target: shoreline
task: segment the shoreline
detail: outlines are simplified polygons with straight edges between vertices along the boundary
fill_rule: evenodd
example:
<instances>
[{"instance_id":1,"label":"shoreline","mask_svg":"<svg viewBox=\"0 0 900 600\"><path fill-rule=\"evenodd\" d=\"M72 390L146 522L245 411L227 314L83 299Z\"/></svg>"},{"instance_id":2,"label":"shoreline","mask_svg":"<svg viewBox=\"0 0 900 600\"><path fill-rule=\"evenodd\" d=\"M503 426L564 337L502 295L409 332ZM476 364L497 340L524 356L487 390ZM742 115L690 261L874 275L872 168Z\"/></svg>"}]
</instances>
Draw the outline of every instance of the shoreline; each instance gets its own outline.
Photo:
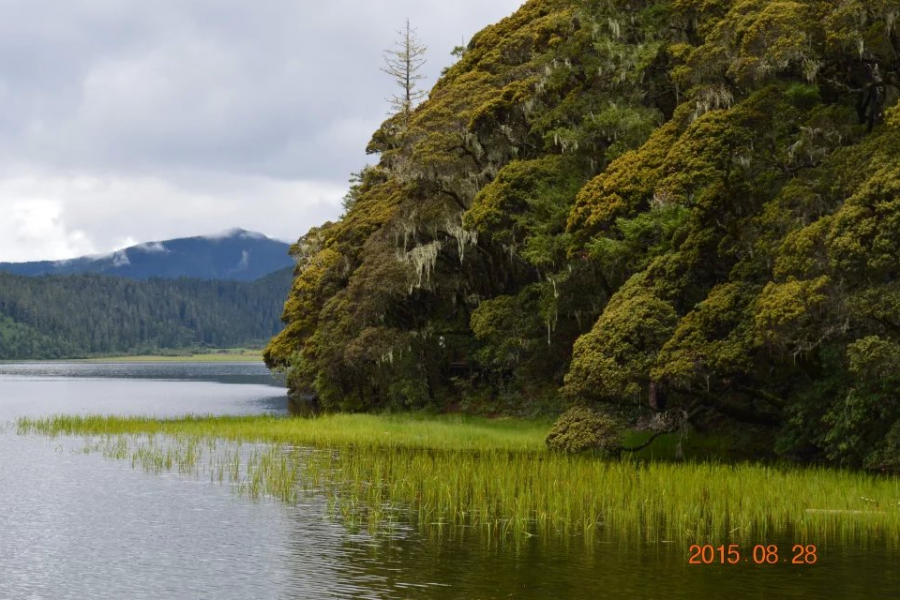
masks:
<instances>
[{"instance_id":1,"label":"shoreline","mask_svg":"<svg viewBox=\"0 0 900 600\"><path fill-rule=\"evenodd\" d=\"M196 354L180 356L164 355L146 355L124 356L94 357L83 359L71 359L71 362L102 364L131 363L204 363L251 362L263 362L262 353L239 353L214 354Z\"/></svg>"},{"instance_id":2,"label":"shoreline","mask_svg":"<svg viewBox=\"0 0 900 600\"><path fill-rule=\"evenodd\" d=\"M0 364L20 364L63 363L104 364L181 363L263 363L262 351L241 351L239 352L218 352L178 355L169 355L159 354L94 356L90 357L47 359L34 359L0 360Z\"/></svg>"}]
</instances>

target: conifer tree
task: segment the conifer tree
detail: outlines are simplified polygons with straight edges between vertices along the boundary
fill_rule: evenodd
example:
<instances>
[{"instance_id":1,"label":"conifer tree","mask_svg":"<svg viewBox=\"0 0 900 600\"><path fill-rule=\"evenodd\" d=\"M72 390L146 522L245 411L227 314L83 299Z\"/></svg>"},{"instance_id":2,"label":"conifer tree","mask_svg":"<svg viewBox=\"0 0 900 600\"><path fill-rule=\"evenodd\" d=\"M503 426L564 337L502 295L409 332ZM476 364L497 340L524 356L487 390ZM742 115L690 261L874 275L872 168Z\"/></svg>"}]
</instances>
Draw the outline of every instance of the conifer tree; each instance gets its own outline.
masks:
<instances>
[{"instance_id":1,"label":"conifer tree","mask_svg":"<svg viewBox=\"0 0 900 600\"><path fill-rule=\"evenodd\" d=\"M426 77L418 72L427 61L424 57L427 47L418 40L415 30L407 19L404 27L397 32L400 37L395 44L395 48L385 51L385 66L381 70L393 78L401 91L390 98L392 113L401 116L404 127L408 126L411 113L416 104L426 96L427 92L418 88L417 83Z\"/></svg>"}]
</instances>

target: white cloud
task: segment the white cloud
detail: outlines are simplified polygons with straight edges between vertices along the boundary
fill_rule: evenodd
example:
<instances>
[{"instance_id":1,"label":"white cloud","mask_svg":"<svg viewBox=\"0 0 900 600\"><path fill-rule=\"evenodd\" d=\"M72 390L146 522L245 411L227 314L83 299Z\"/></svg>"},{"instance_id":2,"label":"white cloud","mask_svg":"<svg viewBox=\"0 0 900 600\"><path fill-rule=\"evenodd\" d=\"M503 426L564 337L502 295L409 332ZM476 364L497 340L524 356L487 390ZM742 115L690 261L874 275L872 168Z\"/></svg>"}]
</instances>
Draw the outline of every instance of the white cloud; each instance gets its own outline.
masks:
<instances>
[{"instance_id":1,"label":"white cloud","mask_svg":"<svg viewBox=\"0 0 900 600\"><path fill-rule=\"evenodd\" d=\"M250 257L250 252L246 250L242 251L242 255L241 259L234 269L234 271L241 271L245 270L249 267Z\"/></svg>"},{"instance_id":2,"label":"white cloud","mask_svg":"<svg viewBox=\"0 0 900 600\"><path fill-rule=\"evenodd\" d=\"M38 196L27 198L15 196L6 196L3 205L3 215L0 221L0 261L9 262L34 259L39 257L48 260L55 260L94 252L95 248L84 231L68 229L61 218L62 208L58 202Z\"/></svg>"},{"instance_id":3,"label":"white cloud","mask_svg":"<svg viewBox=\"0 0 900 600\"><path fill-rule=\"evenodd\" d=\"M149 254L166 254L170 252L166 246L158 241L154 242L148 242L137 245L130 241L123 246L125 247L134 246L136 250Z\"/></svg>"},{"instance_id":4,"label":"white cloud","mask_svg":"<svg viewBox=\"0 0 900 600\"><path fill-rule=\"evenodd\" d=\"M129 258L125 252L116 252L112 255L113 261L113 265L116 267L121 267L126 266L131 264Z\"/></svg>"},{"instance_id":5,"label":"white cloud","mask_svg":"<svg viewBox=\"0 0 900 600\"><path fill-rule=\"evenodd\" d=\"M324 182L288 181L247 176L220 176L210 183L203 178L183 184L177 176L167 179L151 177L90 177L33 173L0 179L0 205L5 213L0 223L0 261L43 259L57 260L91 253L106 253L135 244L136 240L163 240L231 229L236 226L287 241L293 240L309 228L338 215L344 187ZM154 245L146 245L147 250L159 250Z\"/></svg>"},{"instance_id":6,"label":"white cloud","mask_svg":"<svg viewBox=\"0 0 900 600\"><path fill-rule=\"evenodd\" d=\"M109 252L126 242L159 240L240 226L292 241L312 226L337 216L349 174L374 159L363 152L371 134L385 116L393 82L380 71L383 50L392 45L396 30L408 17L429 49L426 86L433 85L453 46L518 8L521 0L458 0L450 3L415 0L334 0L325 4L308 0L158 0L147 4L106 0L32 0L28 2L0 2L0 220L0 260L69 257L89 251Z\"/></svg>"}]
</instances>

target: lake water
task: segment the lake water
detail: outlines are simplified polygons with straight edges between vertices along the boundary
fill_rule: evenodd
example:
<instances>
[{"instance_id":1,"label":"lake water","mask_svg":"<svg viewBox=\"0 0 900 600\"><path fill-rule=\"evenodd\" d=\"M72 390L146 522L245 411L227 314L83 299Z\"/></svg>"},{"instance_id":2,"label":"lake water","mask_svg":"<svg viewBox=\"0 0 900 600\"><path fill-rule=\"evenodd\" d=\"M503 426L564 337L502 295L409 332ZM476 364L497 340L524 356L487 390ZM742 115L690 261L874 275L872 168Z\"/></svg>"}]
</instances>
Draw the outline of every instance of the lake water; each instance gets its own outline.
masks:
<instances>
[{"instance_id":1,"label":"lake water","mask_svg":"<svg viewBox=\"0 0 900 600\"><path fill-rule=\"evenodd\" d=\"M686 545L652 541L608 540L587 546L580 540L532 538L521 544L491 545L476 534L429 540L402 525L392 540L378 540L351 530L329 516L324 498L303 495L295 506L272 500L253 501L224 485L173 472L159 475L132 468L131 463L80 452L80 439L18 436L13 426L0 430L0 599L254 599L259 598L562 599L833 598L872 599L900 597L900 554L877 544L867 546L820 540L816 565L689 566ZM0 364L0 423L13 423L17 417L57 414L133 414L150 415L286 413L286 393L260 364L34 364ZM768 540L788 552L793 539Z\"/></svg>"}]
</instances>

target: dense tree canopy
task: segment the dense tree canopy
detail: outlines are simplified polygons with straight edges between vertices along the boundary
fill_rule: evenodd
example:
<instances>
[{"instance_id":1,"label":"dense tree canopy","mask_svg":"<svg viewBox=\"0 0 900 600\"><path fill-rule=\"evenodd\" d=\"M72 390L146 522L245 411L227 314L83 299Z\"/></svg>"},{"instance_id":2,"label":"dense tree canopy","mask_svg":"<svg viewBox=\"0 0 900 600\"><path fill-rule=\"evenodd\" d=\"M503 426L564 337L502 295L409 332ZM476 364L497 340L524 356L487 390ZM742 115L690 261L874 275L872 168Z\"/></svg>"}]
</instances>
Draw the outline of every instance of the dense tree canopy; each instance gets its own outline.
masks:
<instances>
[{"instance_id":1,"label":"dense tree canopy","mask_svg":"<svg viewBox=\"0 0 900 600\"><path fill-rule=\"evenodd\" d=\"M293 247L300 263L284 315L288 327L267 347L267 362L287 368L293 391L316 394L329 409L441 406L463 401L480 410L558 411L567 403L609 407L629 419L674 410L698 420L728 419L770 427L774 449L784 455L879 468L898 467L900 442L900 211L900 6L887 0L531 0L512 16L476 35L403 129L393 117L374 134L369 149L381 159L363 172L345 217L309 232Z\"/></svg>"},{"instance_id":2,"label":"dense tree canopy","mask_svg":"<svg viewBox=\"0 0 900 600\"><path fill-rule=\"evenodd\" d=\"M97 355L150 353L166 350L241 347L259 344L280 331L279 314L282 300L290 285L290 270L284 270L253 282L211 281L191 279L137 281L108 276L88 275L25 277L0 273L0 360L69 358Z\"/></svg>"}]
</instances>

